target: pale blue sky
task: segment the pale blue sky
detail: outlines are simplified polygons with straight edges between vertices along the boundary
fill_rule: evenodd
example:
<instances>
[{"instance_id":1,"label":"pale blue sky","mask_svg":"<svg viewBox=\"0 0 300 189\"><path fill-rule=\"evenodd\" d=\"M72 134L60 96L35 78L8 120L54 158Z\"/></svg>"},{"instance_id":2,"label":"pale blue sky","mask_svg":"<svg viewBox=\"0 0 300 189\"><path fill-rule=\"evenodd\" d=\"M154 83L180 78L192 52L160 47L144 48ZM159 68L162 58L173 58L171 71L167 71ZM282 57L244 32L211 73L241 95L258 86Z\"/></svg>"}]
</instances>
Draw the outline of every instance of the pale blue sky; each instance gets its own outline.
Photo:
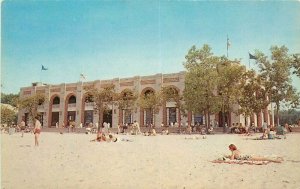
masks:
<instances>
[{"instance_id":1,"label":"pale blue sky","mask_svg":"<svg viewBox=\"0 0 300 189\"><path fill-rule=\"evenodd\" d=\"M207 2L185 1L71 1L4 1L1 6L2 18L2 68L1 72L2 80L2 91L6 93L18 93L21 87L30 86L32 82L40 81L51 84L78 82L80 73L87 75L87 80L109 79L161 73L183 72L184 68L182 64L189 49L193 45L200 47L204 44L210 44L215 55L226 55L226 35L228 34L231 44L229 51L229 58L241 58L243 63L248 66L248 51L253 52L258 49L269 55L270 45L285 45L289 48L291 53L300 53L300 2ZM300 79L295 79L293 83L300 90ZM50 69L41 72L41 64Z\"/></svg>"}]
</instances>

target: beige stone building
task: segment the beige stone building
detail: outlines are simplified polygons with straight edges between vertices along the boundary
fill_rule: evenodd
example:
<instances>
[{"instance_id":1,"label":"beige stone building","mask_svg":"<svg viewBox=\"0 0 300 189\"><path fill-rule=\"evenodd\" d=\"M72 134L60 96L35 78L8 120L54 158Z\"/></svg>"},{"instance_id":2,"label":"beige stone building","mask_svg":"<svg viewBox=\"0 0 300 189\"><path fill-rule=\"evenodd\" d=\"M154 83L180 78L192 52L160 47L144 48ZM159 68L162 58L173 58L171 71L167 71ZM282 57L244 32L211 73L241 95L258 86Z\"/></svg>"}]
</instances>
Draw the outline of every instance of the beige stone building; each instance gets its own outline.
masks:
<instances>
[{"instance_id":1,"label":"beige stone building","mask_svg":"<svg viewBox=\"0 0 300 189\"><path fill-rule=\"evenodd\" d=\"M21 97L29 96L38 93L44 94L48 100L37 108L41 116L41 122L44 127L66 126L71 121L75 121L77 127L82 124L83 127L88 125L90 123L96 124L99 119L99 115L94 109L94 103L87 101L87 94L86 87L91 87L99 88L104 87L109 84L114 84L117 93L119 93L126 89L130 89L137 92L141 95L152 91L159 91L164 86L172 86L180 94L182 94L184 87L185 72L178 72L180 73L164 74L159 74L147 76L138 76L127 78L117 78L109 80L99 80L88 82L66 83L55 85L43 85L39 83L35 83L30 87L21 88L20 93ZM135 120L139 122L141 126L152 123L157 127L160 127L162 123L165 125L179 125L186 126L187 124L204 123L204 116L200 115L196 115L189 111L185 116L181 114L178 108L176 108L175 102L167 102L164 107L161 107L154 119L151 113L138 107L131 110L121 110L116 106L110 105L110 111L105 113L104 120L106 123L110 123L110 127L116 128L118 124L132 123ZM250 123L250 119L246 119L241 115L236 115L233 113L226 113L225 120L229 125L232 123L242 123L243 125ZM215 126L222 125L222 116L221 112L211 116L211 124ZM18 116L18 120L24 119L28 125L28 113L23 110L20 110ZM257 124L261 125L262 121L263 113L251 119L258 120ZM270 123L269 115L263 116L267 122Z\"/></svg>"}]
</instances>

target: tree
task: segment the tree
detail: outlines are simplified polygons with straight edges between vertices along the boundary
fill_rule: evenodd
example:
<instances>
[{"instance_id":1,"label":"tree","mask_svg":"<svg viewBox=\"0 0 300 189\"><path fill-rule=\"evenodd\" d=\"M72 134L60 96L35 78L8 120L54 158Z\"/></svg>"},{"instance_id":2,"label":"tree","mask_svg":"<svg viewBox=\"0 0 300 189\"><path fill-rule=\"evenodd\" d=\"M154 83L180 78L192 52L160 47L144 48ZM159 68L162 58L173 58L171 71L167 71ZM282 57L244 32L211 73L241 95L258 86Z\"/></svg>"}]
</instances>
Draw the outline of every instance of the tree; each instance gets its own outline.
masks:
<instances>
[{"instance_id":1,"label":"tree","mask_svg":"<svg viewBox=\"0 0 300 189\"><path fill-rule=\"evenodd\" d=\"M136 102L138 98L137 92L130 89L126 89L121 92L122 93L117 94L117 104L119 108L120 111L125 110L130 111L130 115L132 113L132 109L134 109L136 105Z\"/></svg>"},{"instance_id":2,"label":"tree","mask_svg":"<svg viewBox=\"0 0 300 189\"><path fill-rule=\"evenodd\" d=\"M291 83L291 65L293 64L293 60L288 53L288 48L284 46L279 47L277 46L273 46L270 48L271 54L271 58L269 61L267 56L265 56L261 51L256 50L255 56L257 57L257 63L259 67L259 72L260 77L264 80L265 85L264 86L266 91L267 91L270 102L274 102L276 105L276 116L277 120L276 122L279 126L279 113L281 102L285 101L287 103L291 103L298 102L299 96L294 88Z\"/></svg>"},{"instance_id":3,"label":"tree","mask_svg":"<svg viewBox=\"0 0 300 189\"><path fill-rule=\"evenodd\" d=\"M159 111L159 109L162 104L161 98L161 94L160 93L156 93L152 91L151 92L141 95L139 99L138 100L138 105L143 109L147 109L152 113L154 121L154 125L155 123L155 116Z\"/></svg>"},{"instance_id":4,"label":"tree","mask_svg":"<svg viewBox=\"0 0 300 189\"><path fill-rule=\"evenodd\" d=\"M217 87L217 91L219 96L218 100L219 104L219 109L222 113L222 116L224 132L226 131L225 124L225 118L224 113L226 112L230 112L234 111L232 104L237 104L239 98L241 94L240 86L242 82L244 72L246 71L245 66L240 65L240 61L236 60L233 61L229 60L225 57L221 57L219 62L217 66L218 80Z\"/></svg>"},{"instance_id":5,"label":"tree","mask_svg":"<svg viewBox=\"0 0 300 189\"><path fill-rule=\"evenodd\" d=\"M165 104L167 102L171 102L171 101L175 102L175 107L179 109L179 111L183 113L184 116L186 112L185 111L184 105L182 101L183 100L183 96L179 94L177 90L172 86L164 86L166 87L162 87L161 92L162 104ZM179 122L181 122L181 116L179 116Z\"/></svg>"},{"instance_id":6,"label":"tree","mask_svg":"<svg viewBox=\"0 0 300 189\"><path fill-rule=\"evenodd\" d=\"M13 105L11 106L17 107L17 101L19 97L19 95L18 94L14 94L10 93L10 94L1 93L1 103L8 104Z\"/></svg>"},{"instance_id":7,"label":"tree","mask_svg":"<svg viewBox=\"0 0 300 189\"><path fill-rule=\"evenodd\" d=\"M184 99L187 110L196 113L201 113L205 112L206 122L206 128L208 128L210 121L210 113L215 112L217 107L215 102L217 98L216 94L217 80L218 75L216 67L220 59L212 54L211 49L208 45L204 45L201 49L197 49L194 45L185 57L186 61L184 65L187 70L185 77L185 88L183 94Z\"/></svg>"},{"instance_id":8,"label":"tree","mask_svg":"<svg viewBox=\"0 0 300 189\"><path fill-rule=\"evenodd\" d=\"M17 115L16 111L6 106L2 105L1 106L1 123L3 124L7 124L9 127L13 121L15 123L17 120Z\"/></svg>"},{"instance_id":9,"label":"tree","mask_svg":"<svg viewBox=\"0 0 300 189\"><path fill-rule=\"evenodd\" d=\"M35 117L39 115L37 110L39 105L42 105L45 101L45 95L41 94L34 94L34 95L22 98L21 97L18 101L18 105L20 109L24 109L28 112L29 118L32 122L33 121Z\"/></svg>"},{"instance_id":10,"label":"tree","mask_svg":"<svg viewBox=\"0 0 300 189\"><path fill-rule=\"evenodd\" d=\"M294 68L293 74L296 74L299 78L300 76L300 54L294 54L293 57L294 59L291 66Z\"/></svg>"},{"instance_id":11,"label":"tree","mask_svg":"<svg viewBox=\"0 0 300 189\"><path fill-rule=\"evenodd\" d=\"M242 81L240 86L240 96L238 100L238 103L240 107L238 111L240 115L241 114L244 114L246 118L251 116L255 113L257 114L261 112L261 110L267 107L270 101L266 99L267 92L264 87L263 79L259 76L257 76L254 70L249 70L243 74L244 79L240 80Z\"/></svg>"},{"instance_id":12,"label":"tree","mask_svg":"<svg viewBox=\"0 0 300 189\"><path fill-rule=\"evenodd\" d=\"M104 112L109 110L109 105L112 105L114 102L116 98L115 87L113 84L110 84L100 89L92 88L85 88L95 104L95 112L96 110L99 114L99 124L98 131L100 131L102 127L103 123L103 114Z\"/></svg>"}]
</instances>

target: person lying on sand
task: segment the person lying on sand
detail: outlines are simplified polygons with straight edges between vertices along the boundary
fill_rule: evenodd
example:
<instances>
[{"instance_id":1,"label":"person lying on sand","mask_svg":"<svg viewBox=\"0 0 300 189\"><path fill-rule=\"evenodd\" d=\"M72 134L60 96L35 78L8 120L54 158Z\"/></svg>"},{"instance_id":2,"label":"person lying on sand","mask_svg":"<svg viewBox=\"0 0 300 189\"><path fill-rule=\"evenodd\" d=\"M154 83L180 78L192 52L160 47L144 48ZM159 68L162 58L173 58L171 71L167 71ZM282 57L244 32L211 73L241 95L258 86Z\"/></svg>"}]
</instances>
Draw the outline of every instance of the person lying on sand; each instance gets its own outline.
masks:
<instances>
[{"instance_id":1,"label":"person lying on sand","mask_svg":"<svg viewBox=\"0 0 300 189\"><path fill-rule=\"evenodd\" d=\"M96 139L90 140L90 142L99 142L106 141L107 140L105 134L101 132L98 132L97 135Z\"/></svg>"},{"instance_id":2,"label":"person lying on sand","mask_svg":"<svg viewBox=\"0 0 300 189\"><path fill-rule=\"evenodd\" d=\"M277 163L281 163L283 160L283 158L279 157L275 158L277 159L272 159L264 157L256 156L244 155L242 156L240 152L234 144L230 144L229 147L230 152L231 150L231 155L227 156L225 156L225 158L229 158L231 160L241 160L258 161L267 161Z\"/></svg>"},{"instance_id":3,"label":"person lying on sand","mask_svg":"<svg viewBox=\"0 0 300 189\"><path fill-rule=\"evenodd\" d=\"M108 138L107 142L117 142L121 141L128 142L134 142L132 140L124 138L120 139L116 137L111 134L109 134L109 140Z\"/></svg>"}]
</instances>

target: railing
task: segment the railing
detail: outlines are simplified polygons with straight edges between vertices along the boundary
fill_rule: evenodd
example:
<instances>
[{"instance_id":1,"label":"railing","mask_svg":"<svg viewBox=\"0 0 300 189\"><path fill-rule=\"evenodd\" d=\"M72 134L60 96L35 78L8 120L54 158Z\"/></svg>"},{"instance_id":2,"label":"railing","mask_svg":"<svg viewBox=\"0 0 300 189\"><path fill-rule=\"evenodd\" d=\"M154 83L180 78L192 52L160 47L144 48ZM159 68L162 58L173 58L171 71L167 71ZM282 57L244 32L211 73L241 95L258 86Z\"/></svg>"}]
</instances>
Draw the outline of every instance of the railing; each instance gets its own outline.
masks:
<instances>
[{"instance_id":1,"label":"railing","mask_svg":"<svg viewBox=\"0 0 300 189\"><path fill-rule=\"evenodd\" d=\"M52 106L53 110L55 108L60 108L60 104L53 104Z\"/></svg>"},{"instance_id":2,"label":"railing","mask_svg":"<svg viewBox=\"0 0 300 189\"><path fill-rule=\"evenodd\" d=\"M94 102L89 102L84 104L86 105L84 106L89 107L93 107L94 106Z\"/></svg>"},{"instance_id":3,"label":"railing","mask_svg":"<svg viewBox=\"0 0 300 189\"><path fill-rule=\"evenodd\" d=\"M68 108L76 108L76 103L71 103L73 104L68 104Z\"/></svg>"}]
</instances>

